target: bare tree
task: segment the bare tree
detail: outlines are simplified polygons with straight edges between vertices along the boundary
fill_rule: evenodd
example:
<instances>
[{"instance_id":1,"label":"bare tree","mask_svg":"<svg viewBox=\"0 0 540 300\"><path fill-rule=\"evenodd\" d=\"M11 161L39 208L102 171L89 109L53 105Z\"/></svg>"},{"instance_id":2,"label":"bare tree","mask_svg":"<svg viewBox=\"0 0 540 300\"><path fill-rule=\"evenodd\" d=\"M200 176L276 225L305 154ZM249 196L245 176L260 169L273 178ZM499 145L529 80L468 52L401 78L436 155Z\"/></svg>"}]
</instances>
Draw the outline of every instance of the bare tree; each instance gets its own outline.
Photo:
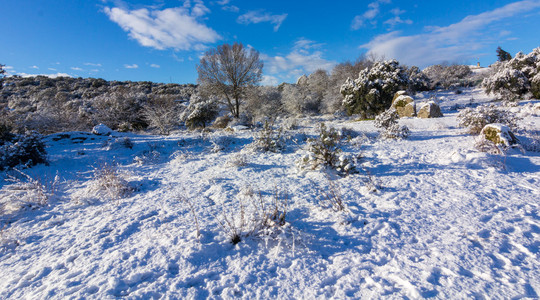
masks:
<instances>
[{"instance_id":1,"label":"bare tree","mask_svg":"<svg viewBox=\"0 0 540 300\"><path fill-rule=\"evenodd\" d=\"M247 88L256 84L262 79L262 73L263 63L259 58L259 52L252 48L247 49L240 43L234 43L233 45L227 44L221 45L214 49L207 51L200 61L200 63L197 67L198 75L198 81L201 85L201 89L206 89L209 93L218 96L223 96L227 100L227 104L231 113L237 118L240 116L240 101L244 96Z\"/></svg>"}]
</instances>

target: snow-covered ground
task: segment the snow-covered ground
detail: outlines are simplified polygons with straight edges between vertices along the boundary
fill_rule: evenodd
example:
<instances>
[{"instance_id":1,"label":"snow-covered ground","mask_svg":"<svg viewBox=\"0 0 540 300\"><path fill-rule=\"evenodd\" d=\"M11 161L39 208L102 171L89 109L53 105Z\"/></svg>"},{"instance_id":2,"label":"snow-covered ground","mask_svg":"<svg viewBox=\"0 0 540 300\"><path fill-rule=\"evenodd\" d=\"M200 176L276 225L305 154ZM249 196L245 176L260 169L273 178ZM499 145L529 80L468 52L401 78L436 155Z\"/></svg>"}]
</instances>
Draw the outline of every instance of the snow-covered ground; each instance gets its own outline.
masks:
<instances>
[{"instance_id":1,"label":"snow-covered ground","mask_svg":"<svg viewBox=\"0 0 540 300\"><path fill-rule=\"evenodd\" d=\"M45 187L42 196L30 187L20 190L6 180L1 181L0 266L0 299L82 298L280 298L441 298L505 298L540 297L540 153L512 150L505 156L482 153L474 149L475 138L456 125L457 108L491 101L481 90L465 90L461 95L449 92L422 95L439 101L445 117L436 119L401 118L400 124L410 127L411 137L405 140L379 140L372 121L315 117L297 120L297 128L286 133L289 137L286 148L280 153L247 151L254 135L252 131L178 132L168 137L114 133L112 137L76 132L50 135L46 138L50 164L22 170ZM314 137L320 121L336 128L346 128L354 137L344 145L344 153L359 155L358 173L343 177L323 171L298 171L297 163L305 153L306 138ZM240 226L242 211L248 224L261 201L270 207L272 202L287 203L285 225L266 228L248 235L252 225ZM96 170L116 170L122 187L128 187L123 197L106 194L95 180ZM523 112L530 101L514 109L524 116L523 125L531 130L540 130L540 116ZM343 211L334 211L324 199L329 192L335 192L347 208ZM233 226L241 233L242 240L234 246L230 241ZM46 205L31 204L38 196Z\"/></svg>"}]
</instances>

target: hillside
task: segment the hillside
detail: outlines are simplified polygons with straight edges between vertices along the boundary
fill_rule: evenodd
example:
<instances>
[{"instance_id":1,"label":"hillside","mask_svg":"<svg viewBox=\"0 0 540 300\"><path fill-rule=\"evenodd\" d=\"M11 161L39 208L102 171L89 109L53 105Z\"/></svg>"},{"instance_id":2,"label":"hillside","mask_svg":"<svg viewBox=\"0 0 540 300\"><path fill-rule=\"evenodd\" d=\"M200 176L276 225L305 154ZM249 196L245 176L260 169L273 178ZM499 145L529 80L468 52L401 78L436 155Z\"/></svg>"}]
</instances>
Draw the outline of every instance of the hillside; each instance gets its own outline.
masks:
<instances>
[{"instance_id":1,"label":"hillside","mask_svg":"<svg viewBox=\"0 0 540 300\"><path fill-rule=\"evenodd\" d=\"M19 180L14 183L5 179L1 182L0 295L1 299L96 298L252 298L433 298L536 298L540 296L540 152L512 149L502 155L484 153L475 149L476 138L457 125L458 109L493 101L479 89L464 89L462 94L443 92L418 94L417 101L437 100L445 117L432 119L404 118L398 122L411 130L410 138L401 140L382 140L372 122L328 116L281 120L275 125L284 125L285 146L281 152L257 152L249 147L260 130L236 128L204 132L177 130L168 137L114 132L108 137L80 131L50 134L46 138L49 164L23 170L29 177L40 181L29 185L23 175L12 172ZM342 177L333 170L300 170L296 165L307 153L307 139L316 137L320 122L344 132L343 153L355 158L357 173ZM540 101L532 100L507 109L524 119L520 123L530 132L540 133L540 113L532 107ZM260 225L261 216L275 209L284 217ZM518 138L527 141L522 132L516 132ZM236 232L241 241L231 243Z\"/></svg>"}]
</instances>

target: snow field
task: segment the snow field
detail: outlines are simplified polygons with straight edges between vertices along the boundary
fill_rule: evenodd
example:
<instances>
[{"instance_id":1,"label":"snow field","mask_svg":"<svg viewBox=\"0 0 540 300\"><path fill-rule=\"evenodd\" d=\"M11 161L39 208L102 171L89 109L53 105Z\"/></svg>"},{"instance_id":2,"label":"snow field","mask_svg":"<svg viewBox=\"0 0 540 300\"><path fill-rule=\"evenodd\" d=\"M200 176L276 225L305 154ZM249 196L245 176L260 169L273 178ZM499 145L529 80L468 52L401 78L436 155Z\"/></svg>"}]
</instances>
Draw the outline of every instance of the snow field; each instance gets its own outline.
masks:
<instances>
[{"instance_id":1,"label":"snow field","mask_svg":"<svg viewBox=\"0 0 540 300\"><path fill-rule=\"evenodd\" d=\"M55 134L47 138L50 165L23 170L32 177L53 178L58 173L61 181L46 207L5 211L1 220L5 225L0 236L0 298L13 299L56 298L304 298L489 298L534 298L540 295L539 241L540 231L540 157L539 153L512 151L505 157L481 153L474 149L475 138L457 126L455 106L487 101L487 97L477 90L466 90L462 95L438 93L445 117L437 119L401 118L400 124L410 127L411 135L407 140L379 140L372 121L353 122L345 119L307 118L300 121L282 153L254 153L244 149L253 139L250 131L208 133L180 132L169 137L114 133L118 140L127 137L134 143L131 150L111 141L111 137L79 133ZM345 153L360 154L359 173L343 177L321 171L299 171L295 165L304 154L305 138L314 136L320 120L334 127L351 129L359 134L343 147ZM239 221L241 202L247 215L256 210L252 203L259 193L270 204L276 190L288 193L286 225L261 235L243 236L240 243L233 245L222 224L223 218ZM94 169L105 164L118 165L118 174L134 190L124 198L110 199L92 189ZM330 186L327 180L332 180L347 208L343 211L335 211L321 204ZM539 116L529 115L523 121L536 130L540 130ZM196 221L202 235L197 236Z\"/></svg>"}]
</instances>

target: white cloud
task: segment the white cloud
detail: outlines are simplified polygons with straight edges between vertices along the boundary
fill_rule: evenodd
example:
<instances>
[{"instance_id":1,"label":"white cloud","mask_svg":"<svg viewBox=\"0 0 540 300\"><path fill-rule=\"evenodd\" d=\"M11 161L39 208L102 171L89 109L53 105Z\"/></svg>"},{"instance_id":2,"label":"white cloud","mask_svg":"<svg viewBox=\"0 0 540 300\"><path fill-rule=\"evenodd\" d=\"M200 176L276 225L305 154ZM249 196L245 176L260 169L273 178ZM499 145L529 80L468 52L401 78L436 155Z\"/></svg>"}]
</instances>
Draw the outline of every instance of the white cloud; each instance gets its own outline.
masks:
<instances>
[{"instance_id":1,"label":"white cloud","mask_svg":"<svg viewBox=\"0 0 540 300\"><path fill-rule=\"evenodd\" d=\"M47 74L35 74L21 73L17 73L17 75L25 78L30 77L40 76L44 76L52 78L63 77L72 77L72 76L66 73Z\"/></svg>"},{"instance_id":2,"label":"white cloud","mask_svg":"<svg viewBox=\"0 0 540 300\"><path fill-rule=\"evenodd\" d=\"M84 63L84 65L89 66L98 67L102 67L102 64L98 63L92 63L86 62L88 63Z\"/></svg>"},{"instance_id":3,"label":"white cloud","mask_svg":"<svg viewBox=\"0 0 540 300\"><path fill-rule=\"evenodd\" d=\"M238 17L237 22L241 24L255 24L263 22L268 22L274 25L274 31L277 31L281 25L288 15L289 14L273 15L260 11L250 11Z\"/></svg>"},{"instance_id":4,"label":"white cloud","mask_svg":"<svg viewBox=\"0 0 540 300\"><path fill-rule=\"evenodd\" d=\"M232 5L228 5L230 6L223 6L222 9L226 11L233 12L238 12L240 11L239 7Z\"/></svg>"},{"instance_id":5,"label":"white cloud","mask_svg":"<svg viewBox=\"0 0 540 300\"><path fill-rule=\"evenodd\" d=\"M57 69L53 68L48 68L48 70L53 71L57 71Z\"/></svg>"},{"instance_id":6,"label":"white cloud","mask_svg":"<svg viewBox=\"0 0 540 300\"><path fill-rule=\"evenodd\" d=\"M155 68L160 68L160 65L156 64L150 64L150 67Z\"/></svg>"},{"instance_id":7,"label":"white cloud","mask_svg":"<svg viewBox=\"0 0 540 300\"><path fill-rule=\"evenodd\" d=\"M400 18L400 17L396 15L394 18L389 19L383 23L389 25L392 27L396 26L396 25L404 23L409 25L413 23L413 21L409 19L404 20Z\"/></svg>"},{"instance_id":8,"label":"white cloud","mask_svg":"<svg viewBox=\"0 0 540 300\"><path fill-rule=\"evenodd\" d=\"M126 64L123 66L127 69L137 69L139 66L136 64L132 64L130 65Z\"/></svg>"},{"instance_id":9,"label":"white cloud","mask_svg":"<svg viewBox=\"0 0 540 300\"><path fill-rule=\"evenodd\" d=\"M263 75L262 81L260 83L261 85L266 86L276 86L280 83L278 78L274 76L267 75Z\"/></svg>"},{"instance_id":10,"label":"white cloud","mask_svg":"<svg viewBox=\"0 0 540 300\"><path fill-rule=\"evenodd\" d=\"M380 5L382 4L386 4L391 3L391 0L377 0L368 4L368 10L363 13L362 15L358 15L354 17L352 22L351 25L351 29L356 30L357 30L364 26L366 21L370 21L371 23L376 24L377 23L373 20L380 14Z\"/></svg>"},{"instance_id":11,"label":"white cloud","mask_svg":"<svg viewBox=\"0 0 540 300\"><path fill-rule=\"evenodd\" d=\"M208 13L209 9L200 1L185 1L183 7L162 9L164 10L141 8L143 9L130 10L126 8L116 7L111 8L107 7L103 10L111 20L116 23L134 39L144 46L162 50L169 48L177 50L201 50L205 48L207 44L217 42L221 37L212 29L200 22L200 17Z\"/></svg>"},{"instance_id":12,"label":"white cloud","mask_svg":"<svg viewBox=\"0 0 540 300\"><path fill-rule=\"evenodd\" d=\"M12 70L15 68L12 66L5 66L4 69L7 70Z\"/></svg>"},{"instance_id":13,"label":"white cloud","mask_svg":"<svg viewBox=\"0 0 540 300\"><path fill-rule=\"evenodd\" d=\"M403 10L402 10L398 8L395 8L389 11L393 14L393 15L398 16L405 13L407 11Z\"/></svg>"},{"instance_id":14,"label":"white cloud","mask_svg":"<svg viewBox=\"0 0 540 300\"><path fill-rule=\"evenodd\" d=\"M478 51L492 42L490 38L491 34L487 34L490 25L504 19L528 12L534 9L540 8L540 1L527 0L515 2L494 10L475 15L467 16L460 22L444 27L426 27L427 33L405 36L399 31L395 31L377 36L368 43L360 47L368 49L368 53L396 59L403 63L423 67L443 61L452 61L459 62L478 57Z\"/></svg>"},{"instance_id":15,"label":"white cloud","mask_svg":"<svg viewBox=\"0 0 540 300\"><path fill-rule=\"evenodd\" d=\"M39 67L34 65L34 66L29 67L32 69L39 69Z\"/></svg>"},{"instance_id":16,"label":"white cloud","mask_svg":"<svg viewBox=\"0 0 540 300\"><path fill-rule=\"evenodd\" d=\"M299 39L295 44L290 53L286 55L270 56L261 53L261 57L265 63L265 72L271 75L265 80L269 81L274 79L282 82L286 81L290 82L295 81L300 76L304 74L309 74L319 69L330 71L337 63L323 58L323 53L320 49L322 45L306 39Z\"/></svg>"},{"instance_id":17,"label":"white cloud","mask_svg":"<svg viewBox=\"0 0 540 300\"><path fill-rule=\"evenodd\" d=\"M78 67L71 67L70 69L74 70L75 71L83 71L83 69Z\"/></svg>"},{"instance_id":18,"label":"white cloud","mask_svg":"<svg viewBox=\"0 0 540 300\"><path fill-rule=\"evenodd\" d=\"M355 16L351 24L351 29L356 30L357 30L364 26L364 19L363 17L358 15L359 16Z\"/></svg>"}]
</instances>

